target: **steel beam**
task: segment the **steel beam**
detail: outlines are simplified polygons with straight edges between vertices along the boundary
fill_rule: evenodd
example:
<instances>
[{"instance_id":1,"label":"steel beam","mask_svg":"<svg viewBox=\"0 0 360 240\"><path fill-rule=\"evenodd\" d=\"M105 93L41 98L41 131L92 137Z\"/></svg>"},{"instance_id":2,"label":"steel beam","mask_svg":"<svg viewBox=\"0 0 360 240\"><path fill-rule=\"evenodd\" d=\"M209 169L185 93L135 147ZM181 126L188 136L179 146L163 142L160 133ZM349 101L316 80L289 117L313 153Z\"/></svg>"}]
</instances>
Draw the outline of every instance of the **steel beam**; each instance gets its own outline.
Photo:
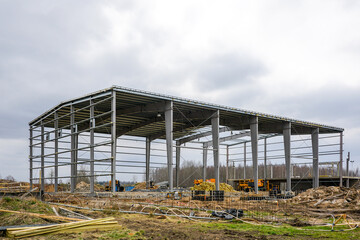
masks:
<instances>
[{"instance_id":1,"label":"steel beam","mask_svg":"<svg viewBox=\"0 0 360 240\"><path fill-rule=\"evenodd\" d=\"M211 119L212 129L213 155L214 161L215 181L215 190L218 191L220 190L220 186L219 169L219 126L220 114L218 109L213 115Z\"/></svg>"},{"instance_id":2,"label":"steel beam","mask_svg":"<svg viewBox=\"0 0 360 240\"><path fill-rule=\"evenodd\" d=\"M340 153L339 168L338 167L339 171L339 179L340 183L339 186L342 187L343 185L343 132L340 132Z\"/></svg>"},{"instance_id":3,"label":"steel beam","mask_svg":"<svg viewBox=\"0 0 360 240\"><path fill-rule=\"evenodd\" d=\"M179 178L180 172L179 174L180 168L180 156L181 152L180 143L179 141L176 141L176 173L175 171L176 177L175 175L176 186L178 189L179 185Z\"/></svg>"},{"instance_id":4,"label":"steel beam","mask_svg":"<svg viewBox=\"0 0 360 240\"><path fill-rule=\"evenodd\" d=\"M312 144L313 162L313 188L315 188L319 187L319 128L317 128L313 130L311 136Z\"/></svg>"},{"instance_id":5,"label":"steel beam","mask_svg":"<svg viewBox=\"0 0 360 240\"><path fill-rule=\"evenodd\" d=\"M151 143L150 138L147 137L146 140L146 149L145 147L146 155L146 170L145 174L146 186L147 189L150 189L150 157Z\"/></svg>"},{"instance_id":6,"label":"steel beam","mask_svg":"<svg viewBox=\"0 0 360 240\"><path fill-rule=\"evenodd\" d=\"M54 178L55 176L54 183L54 191L57 192L58 192L58 139L59 135L58 130L58 115L57 111L55 111L54 116L55 119L54 124L55 131L54 134L55 135L54 140L55 163L55 169Z\"/></svg>"},{"instance_id":7,"label":"steel beam","mask_svg":"<svg viewBox=\"0 0 360 240\"><path fill-rule=\"evenodd\" d=\"M207 154L208 150L206 146L205 147L205 143L203 143L203 179L204 183L206 180L207 160Z\"/></svg>"},{"instance_id":8,"label":"steel beam","mask_svg":"<svg viewBox=\"0 0 360 240\"><path fill-rule=\"evenodd\" d=\"M250 121L251 139L252 154L253 170L254 187L256 195L258 192L258 118L257 116L253 116Z\"/></svg>"},{"instance_id":9,"label":"steel beam","mask_svg":"<svg viewBox=\"0 0 360 240\"><path fill-rule=\"evenodd\" d=\"M220 143L233 140L236 139L247 136L250 136L250 132L244 132L242 133L236 134L219 138L219 143ZM205 142L205 145L206 143L208 147L209 147L213 145L213 141L212 140L210 141Z\"/></svg>"},{"instance_id":10,"label":"steel beam","mask_svg":"<svg viewBox=\"0 0 360 240\"><path fill-rule=\"evenodd\" d=\"M95 184L94 169L95 151L94 146L95 140L94 142L95 128L96 124L94 116L94 110L93 99L90 99L90 106L91 104L90 111L90 176L91 174L90 181L90 193L93 194L94 194L95 190L94 188Z\"/></svg>"},{"instance_id":11,"label":"steel beam","mask_svg":"<svg viewBox=\"0 0 360 240\"><path fill-rule=\"evenodd\" d=\"M206 131L208 132L204 132L197 134L186 137L185 137L178 139L179 143L182 144L198 139L212 135L212 131ZM228 127L220 127L219 129L219 133L229 131L232 129Z\"/></svg>"},{"instance_id":12,"label":"steel beam","mask_svg":"<svg viewBox=\"0 0 360 240\"><path fill-rule=\"evenodd\" d=\"M284 148L286 172L286 191L291 191L291 122L285 122L283 125L283 134Z\"/></svg>"},{"instance_id":13,"label":"steel beam","mask_svg":"<svg viewBox=\"0 0 360 240\"><path fill-rule=\"evenodd\" d=\"M167 101L165 105L165 120L166 140L167 155L168 173L169 188L171 192L173 189L173 165L172 167L173 161L173 102L171 101Z\"/></svg>"},{"instance_id":14,"label":"steel beam","mask_svg":"<svg viewBox=\"0 0 360 240\"><path fill-rule=\"evenodd\" d=\"M111 106L112 109L111 118L112 125L111 126L111 171L111 189L114 194L116 191L116 161L117 143L116 124L116 117L117 113L116 108L116 91L112 91L112 95Z\"/></svg>"}]
</instances>

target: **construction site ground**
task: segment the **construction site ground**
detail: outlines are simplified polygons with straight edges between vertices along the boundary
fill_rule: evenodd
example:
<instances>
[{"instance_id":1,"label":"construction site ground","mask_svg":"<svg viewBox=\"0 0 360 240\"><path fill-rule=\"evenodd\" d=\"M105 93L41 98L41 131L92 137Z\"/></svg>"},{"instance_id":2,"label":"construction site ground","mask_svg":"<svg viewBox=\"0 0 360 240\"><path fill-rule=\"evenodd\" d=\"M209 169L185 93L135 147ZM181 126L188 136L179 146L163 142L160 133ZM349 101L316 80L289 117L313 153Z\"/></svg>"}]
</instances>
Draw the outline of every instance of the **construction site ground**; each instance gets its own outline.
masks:
<instances>
[{"instance_id":1,"label":"construction site ground","mask_svg":"<svg viewBox=\"0 0 360 240\"><path fill-rule=\"evenodd\" d=\"M101 227L96 229L64 231L46 235L33 236L29 239L360 239L360 229L356 227L360 221L360 190L351 188L321 187L317 189L311 189L291 199L261 200L264 194L256 195L251 193L233 192L226 192L224 201L206 201L192 200L191 192L184 192L182 199L172 199L166 198L167 192L150 192L100 193L90 197L88 193L46 193L42 202L38 198L38 193L32 193L16 197L2 196L0 200L0 227L24 225L53 224L64 223L80 216L93 219L113 217L117 224L114 228ZM231 220L226 220L212 215L214 211L221 213L227 209L240 209L244 210L244 216L235 217ZM245 196L253 200L241 200ZM8 239L5 235L1 239ZM332 228L331 223L336 223Z\"/></svg>"}]
</instances>

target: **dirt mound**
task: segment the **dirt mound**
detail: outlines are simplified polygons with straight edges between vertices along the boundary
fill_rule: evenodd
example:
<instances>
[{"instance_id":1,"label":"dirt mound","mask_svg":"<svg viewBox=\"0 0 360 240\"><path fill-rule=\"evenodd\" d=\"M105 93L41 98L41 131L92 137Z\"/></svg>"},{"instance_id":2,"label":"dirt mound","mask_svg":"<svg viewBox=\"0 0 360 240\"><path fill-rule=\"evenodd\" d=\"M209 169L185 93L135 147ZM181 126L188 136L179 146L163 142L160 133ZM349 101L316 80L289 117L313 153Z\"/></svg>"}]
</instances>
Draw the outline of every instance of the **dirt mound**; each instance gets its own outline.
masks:
<instances>
[{"instance_id":1,"label":"dirt mound","mask_svg":"<svg viewBox=\"0 0 360 240\"><path fill-rule=\"evenodd\" d=\"M315 189L309 189L293 198L288 200L288 202L299 204L306 204L309 206L321 208L336 208L349 207L353 208L357 207L360 208L360 190L353 188L343 188L332 186L328 187L322 186Z\"/></svg>"},{"instance_id":2,"label":"dirt mound","mask_svg":"<svg viewBox=\"0 0 360 240\"><path fill-rule=\"evenodd\" d=\"M198 185L193 185L195 186L190 189L192 190L200 190L211 191L215 190L215 183L208 182L204 182ZM226 192L233 192L235 191L232 186L225 183L220 183L220 190L222 190Z\"/></svg>"}]
</instances>

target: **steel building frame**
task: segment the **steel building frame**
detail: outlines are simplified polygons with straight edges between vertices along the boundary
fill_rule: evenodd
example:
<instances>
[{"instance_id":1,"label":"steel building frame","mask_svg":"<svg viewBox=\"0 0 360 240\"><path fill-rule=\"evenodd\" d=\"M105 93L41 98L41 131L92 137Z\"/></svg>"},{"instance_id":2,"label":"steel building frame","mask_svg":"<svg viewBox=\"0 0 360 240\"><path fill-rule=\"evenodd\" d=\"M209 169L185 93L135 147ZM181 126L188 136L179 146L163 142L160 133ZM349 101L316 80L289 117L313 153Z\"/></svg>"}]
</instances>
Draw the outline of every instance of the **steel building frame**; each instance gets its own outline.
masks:
<instances>
[{"instance_id":1,"label":"steel building frame","mask_svg":"<svg viewBox=\"0 0 360 240\"><path fill-rule=\"evenodd\" d=\"M140 137L144 139L145 145L145 173L147 186L149 186L151 144L159 139L166 142L166 155L170 190L174 189L173 165L175 165L175 186L179 184L180 149L186 148L185 143L208 136L212 136L211 141L201 142L203 153L203 177L206 178L207 153L208 149L212 148L215 169L216 189L219 190L219 168L220 146L226 145L227 168L230 164L229 151L232 147L242 143L250 142L255 186L257 191L258 167L258 141L264 138L264 162L266 166L266 139L279 135L283 135L284 153L287 176L287 190L291 190L291 135L310 135L312 140L313 186L317 187L319 183L319 134L338 134L340 141L339 159L340 165L340 184L342 184L342 173L343 133L344 129L330 126L272 115L212 104L116 86L112 87L78 98L63 102L34 119L29 124L30 137L29 144L30 183L31 187L36 180L40 181L42 191L44 191L45 177L45 169L54 169L54 180L55 192L58 191L59 179L63 178L70 179L71 192L75 191L78 168L82 164L89 165L90 192L94 193L94 178L101 176L111 176L112 190L115 191L115 183L117 171L118 162L117 158L118 148L123 148L118 143L118 139L125 136ZM68 176L59 177L59 167L70 168ZM220 133L238 130L237 134L221 137ZM97 171L97 166L109 166L110 170L102 171ZM251 140L226 143L247 136ZM204 133L198 130L211 125L211 130ZM37 179L33 174L34 169L40 169L40 175ZM246 147L244 148L244 166L246 163ZM174 142L175 144L175 164L173 162ZM34 167L34 163L40 163L40 167ZM97 153L102 153L102 157ZM83 138L88 139L84 142Z\"/></svg>"}]
</instances>

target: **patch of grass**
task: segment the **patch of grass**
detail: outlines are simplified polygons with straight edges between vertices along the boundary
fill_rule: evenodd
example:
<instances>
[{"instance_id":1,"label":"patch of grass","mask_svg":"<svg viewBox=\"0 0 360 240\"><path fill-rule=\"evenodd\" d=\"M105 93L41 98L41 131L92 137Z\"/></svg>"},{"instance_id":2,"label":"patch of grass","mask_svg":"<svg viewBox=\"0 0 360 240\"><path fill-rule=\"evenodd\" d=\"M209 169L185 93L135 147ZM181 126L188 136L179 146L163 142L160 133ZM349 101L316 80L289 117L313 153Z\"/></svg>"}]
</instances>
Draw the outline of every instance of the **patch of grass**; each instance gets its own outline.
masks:
<instances>
[{"instance_id":1,"label":"patch of grass","mask_svg":"<svg viewBox=\"0 0 360 240\"><path fill-rule=\"evenodd\" d=\"M0 200L0 208L10 210L19 211L23 211L35 213L46 214L54 214L50 206L47 204L37 200L35 198L27 199L21 199L14 197L5 197Z\"/></svg>"},{"instance_id":2,"label":"patch of grass","mask_svg":"<svg viewBox=\"0 0 360 240\"><path fill-rule=\"evenodd\" d=\"M330 227L322 226L315 226L299 228L286 225L278 227L279 226L259 225L255 225L247 223L231 222L227 223L204 223L197 225L192 226L200 230L205 231L220 229L222 230L226 229L229 230L233 230L241 232L251 232L257 235L280 235L294 237L294 238L304 236L310 236L313 238L324 239L322 238L333 239L360 239L360 229L356 229L352 231L330 231ZM336 229L342 229L340 227Z\"/></svg>"}]
</instances>

